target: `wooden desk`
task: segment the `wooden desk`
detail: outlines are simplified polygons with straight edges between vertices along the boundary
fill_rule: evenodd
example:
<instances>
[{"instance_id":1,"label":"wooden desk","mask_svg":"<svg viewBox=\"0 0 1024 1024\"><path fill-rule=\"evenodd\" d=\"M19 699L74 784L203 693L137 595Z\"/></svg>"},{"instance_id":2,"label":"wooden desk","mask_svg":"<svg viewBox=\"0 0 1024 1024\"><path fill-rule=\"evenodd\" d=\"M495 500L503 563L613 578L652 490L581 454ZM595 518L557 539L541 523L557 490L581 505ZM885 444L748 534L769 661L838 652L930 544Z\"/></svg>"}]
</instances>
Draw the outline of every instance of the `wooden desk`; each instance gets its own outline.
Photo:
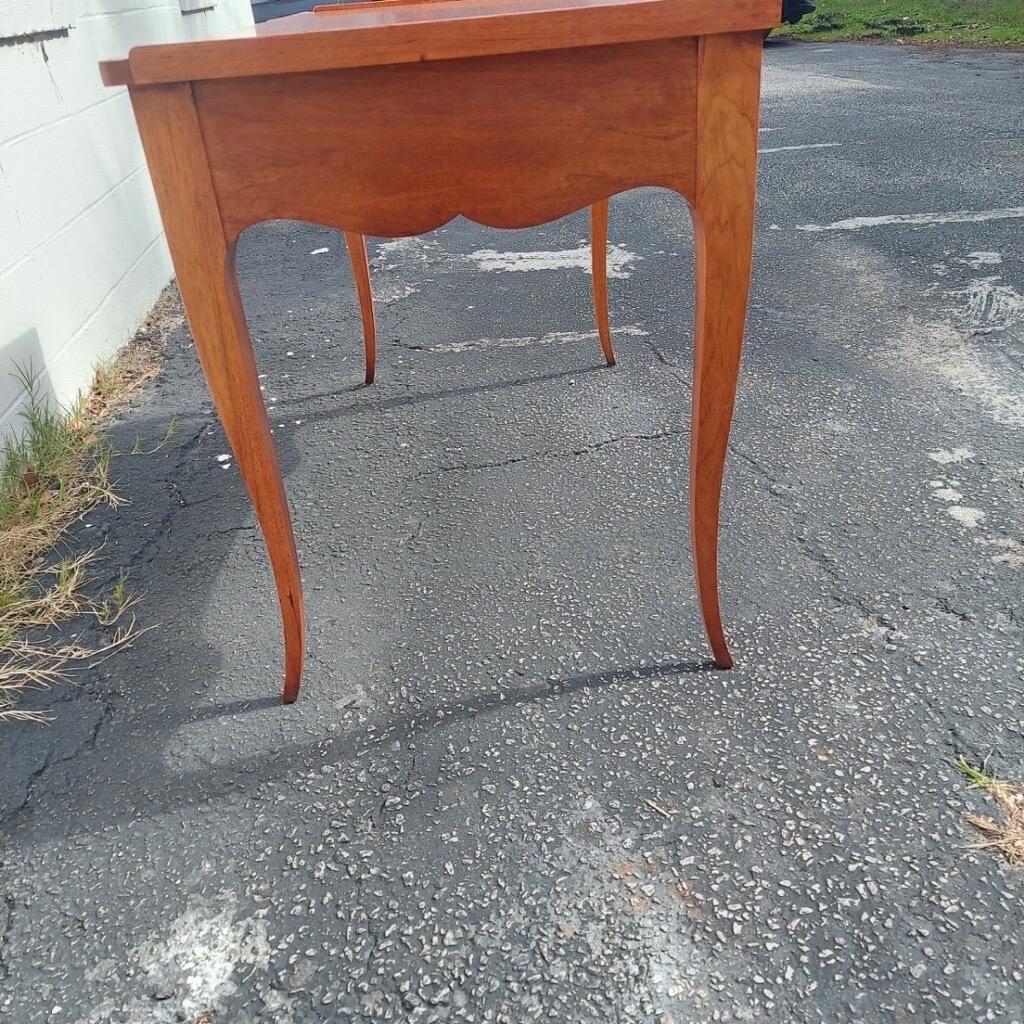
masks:
<instances>
[{"instance_id":1,"label":"wooden desk","mask_svg":"<svg viewBox=\"0 0 1024 1024\"><path fill-rule=\"evenodd\" d=\"M311 221L361 234L401 237L430 231L460 214L489 227L520 228L546 222L636 186L662 186L678 193L691 205L696 243L695 349L690 494L691 528L698 593L716 665L732 667L719 611L717 551L721 484L736 387L751 265L762 36L779 18L779 0L442 0L430 3L360 4L334 12L303 14L266 23L244 37L134 48L126 59L100 65L106 84L128 85L197 352L265 536L282 610L285 643L284 702L298 695L304 652L303 589L286 499L235 277L235 246L243 228L273 217Z\"/></svg>"}]
</instances>

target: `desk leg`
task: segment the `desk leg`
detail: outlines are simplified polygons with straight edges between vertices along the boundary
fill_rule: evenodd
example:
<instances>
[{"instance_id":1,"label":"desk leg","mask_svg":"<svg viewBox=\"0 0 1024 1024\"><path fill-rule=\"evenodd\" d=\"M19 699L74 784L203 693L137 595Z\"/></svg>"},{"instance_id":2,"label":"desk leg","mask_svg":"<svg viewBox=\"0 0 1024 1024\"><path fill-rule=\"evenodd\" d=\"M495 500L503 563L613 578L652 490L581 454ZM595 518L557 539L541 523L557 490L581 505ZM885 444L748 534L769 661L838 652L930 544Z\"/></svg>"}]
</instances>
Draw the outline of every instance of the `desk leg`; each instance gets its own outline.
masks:
<instances>
[{"instance_id":1,"label":"desk leg","mask_svg":"<svg viewBox=\"0 0 1024 1024\"><path fill-rule=\"evenodd\" d=\"M359 303L363 331L365 360L365 382L368 386L374 382L376 357L376 338L374 309L365 236L355 232L344 232Z\"/></svg>"},{"instance_id":2,"label":"desk leg","mask_svg":"<svg viewBox=\"0 0 1024 1024\"><path fill-rule=\"evenodd\" d=\"M607 282L607 248L609 201L603 200L592 205L590 210L591 220L593 303L601 346L607 365L615 365L609 321ZM355 232L344 232L359 303L363 332L365 359L365 381L368 386L374 382L376 357L376 336L372 292L365 236Z\"/></svg>"},{"instance_id":3,"label":"desk leg","mask_svg":"<svg viewBox=\"0 0 1024 1024\"><path fill-rule=\"evenodd\" d=\"M297 557L284 487L273 444L237 283L233 248L225 239L190 86L185 83L134 88L132 99L193 339L214 400L266 539L282 613L285 645L284 702L291 703L298 696L304 651L303 597Z\"/></svg>"},{"instance_id":4,"label":"desk leg","mask_svg":"<svg viewBox=\"0 0 1024 1024\"><path fill-rule=\"evenodd\" d=\"M610 332L609 319L607 281L609 200L605 199L593 204L590 209L591 231L593 304L602 350L608 367L616 364Z\"/></svg>"},{"instance_id":5,"label":"desk leg","mask_svg":"<svg viewBox=\"0 0 1024 1024\"><path fill-rule=\"evenodd\" d=\"M705 626L718 668L733 667L722 624L718 588L718 537L721 487L737 384L752 261L760 70L763 44L758 32L700 38L697 132L697 180L693 216L696 250L695 352L690 491L692 541L697 585Z\"/></svg>"}]
</instances>

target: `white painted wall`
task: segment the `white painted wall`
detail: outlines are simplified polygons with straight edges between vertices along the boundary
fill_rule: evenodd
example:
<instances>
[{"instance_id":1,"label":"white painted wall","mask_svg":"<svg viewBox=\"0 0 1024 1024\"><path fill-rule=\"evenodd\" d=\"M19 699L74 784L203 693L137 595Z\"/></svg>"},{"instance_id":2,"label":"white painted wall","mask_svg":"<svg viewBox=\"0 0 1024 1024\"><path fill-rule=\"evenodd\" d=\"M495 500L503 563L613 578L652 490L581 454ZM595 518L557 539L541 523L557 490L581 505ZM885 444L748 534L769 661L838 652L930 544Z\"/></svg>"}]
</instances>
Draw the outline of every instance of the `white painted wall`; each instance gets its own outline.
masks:
<instances>
[{"instance_id":1,"label":"white painted wall","mask_svg":"<svg viewBox=\"0 0 1024 1024\"><path fill-rule=\"evenodd\" d=\"M132 336L173 273L125 88L104 88L97 73L98 60L124 57L132 45L229 33L253 24L248 0L0 0L0 427L14 425L19 389L12 375L16 365L31 363L60 402L69 402L90 382L95 362L110 355ZM9 44L8 39L45 33L50 38Z\"/></svg>"}]
</instances>

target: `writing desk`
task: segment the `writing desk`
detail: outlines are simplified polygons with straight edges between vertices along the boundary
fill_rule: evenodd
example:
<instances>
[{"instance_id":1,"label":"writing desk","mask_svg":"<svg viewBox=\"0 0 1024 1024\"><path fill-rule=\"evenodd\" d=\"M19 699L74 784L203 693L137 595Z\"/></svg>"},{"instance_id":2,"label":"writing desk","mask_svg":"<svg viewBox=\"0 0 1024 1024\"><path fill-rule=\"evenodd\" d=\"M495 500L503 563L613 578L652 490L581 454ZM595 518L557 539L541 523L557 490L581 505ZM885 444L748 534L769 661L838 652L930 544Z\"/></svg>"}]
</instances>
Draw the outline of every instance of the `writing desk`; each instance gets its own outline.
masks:
<instances>
[{"instance_id":1,"label":"writing desk","mask_svg":"<svg viewBox=\"0 0 1024 1024\"><path fill-rule=\"evenodd\" d=\"M736 388L751 266L762 37L779 19L778 0L442 0L430 3L366 4L269 21L247 36L138 47L125 59L100 64L105 83L128 86L198 356L265 537L282 610L285 647L284 702L297 698L304 655L303 598L292 526L237 285L235 250L239 234L250 224L276 218L310 221L365 235L402 237L431 231L459 214L492 227L521 228L548 221L636 186L661 186L681 194L691 207L696 245L695 345L690 489L691 531L699 599L716 665L732 666L719 611L717 550L721 485Z\"/></svg>"}]
</instances>

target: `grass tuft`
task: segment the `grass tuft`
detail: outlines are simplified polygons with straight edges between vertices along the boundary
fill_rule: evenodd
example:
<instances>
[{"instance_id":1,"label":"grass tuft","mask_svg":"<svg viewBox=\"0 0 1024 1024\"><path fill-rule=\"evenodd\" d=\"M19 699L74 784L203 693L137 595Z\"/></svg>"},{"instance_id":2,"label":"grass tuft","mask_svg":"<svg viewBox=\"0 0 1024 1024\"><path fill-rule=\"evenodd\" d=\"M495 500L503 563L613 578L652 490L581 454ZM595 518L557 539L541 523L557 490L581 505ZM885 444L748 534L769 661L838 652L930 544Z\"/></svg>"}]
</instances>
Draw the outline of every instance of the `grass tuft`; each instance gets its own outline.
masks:
<instances>
[{"instance_id":1,"label":"grass tuft","mask_svg":"<svg viewBox=\"0 0 1024 1024\"><path fill-rule=\"evenodd\" d=\"M97 418L89 415L82 400L71 411L61 411L44 395L38 377L28 368L17 371L25 395L20 414L22 431L9 433L0 447L0 532L3 538L3 558L0 562L0 607L26 600L25 589L36 576L35 563L54 544L69 524L85 511L101 503L118 503L109 481L110 448L98 430Z\"/></svg>"},{"instance_id":2,"label":"grass tuft","mask_svg":"<svg viewBox=\"0 0 1024 1024\"><path fill-rule=\"evenodd\" d=\"M126 572L121 570L108 598L104 599L96 605L94 611L100 623L105 626L109 626L118 621L125 612L139 601L138 595L128 589Z\"/></svg>"},{"instance_id":3,"label":"grass tuft","mask_svg":"<svg viewBox=\"0 0 1024 1024\"><path fill-rule=\"evenodd\" d=\"M1024 46L1024 2L1020 0L815 0L818 9L794 25L782 25L775 34L801 38L823 40L860 39L898 41L911 40L916 43L937 44L959 44L1016 47Z\"/></svg>"},{"instance_id":4,"label":"grass tuft","mask_svg":"<svg viewBox=\"0 0 1024 1024\"><path fill-rule=\"evenodd\" d=\"M132 624L118 628L100 647L88 647L75 638L68 642L49 642L45 633L84 613L92 613L103 627L112 627L137 600L122 573L110 593L100 601L87 595L88 570L97 556L96 550L74 557L56 557L54 553L67 529L90 510L102 504L120 505L110 479L111 448L103 433L103 421L126 405L130 397L158 372L166 332L182 321L173 291L168 288L137 337L112 360L97 368L92 388L68 409L59 406L46 395L39 376L29 366L17 372L25 396L20 410L20 429L0 438L0 720L38 720L43 716L17 708L18 697L26 688L44 686L66 678L76 665L102 658L127 645L141 632Z\"/></svg>"},{"instance_id":5,"label":"grass tuft","mask_svg":"<svg viewBox=\"0 0 1024 1024\"><path fill-rule=\"evenodd\" d=\"M967 814L966 819L982 836L972 844L972 848L996 852L1015 865L1024 866L1024 786L1000 780L988 772L984 765L977 767L961 756L954 764L969 781L970 787L983 790L999 810L1002 821L987 815Z\"/></svg>"},{"instance_id":6,"label":"grass tuft","mask_svg":"<svg viewBox=\"0 0 1024 1024\"><path fill-rule=\"evenodd\" d=\"M968 779L971 788L988 789L995 780L993 776L988 774L983 763L980 767L973 764L961 755L953 765Z\"/></svg>"}]
</instances>

